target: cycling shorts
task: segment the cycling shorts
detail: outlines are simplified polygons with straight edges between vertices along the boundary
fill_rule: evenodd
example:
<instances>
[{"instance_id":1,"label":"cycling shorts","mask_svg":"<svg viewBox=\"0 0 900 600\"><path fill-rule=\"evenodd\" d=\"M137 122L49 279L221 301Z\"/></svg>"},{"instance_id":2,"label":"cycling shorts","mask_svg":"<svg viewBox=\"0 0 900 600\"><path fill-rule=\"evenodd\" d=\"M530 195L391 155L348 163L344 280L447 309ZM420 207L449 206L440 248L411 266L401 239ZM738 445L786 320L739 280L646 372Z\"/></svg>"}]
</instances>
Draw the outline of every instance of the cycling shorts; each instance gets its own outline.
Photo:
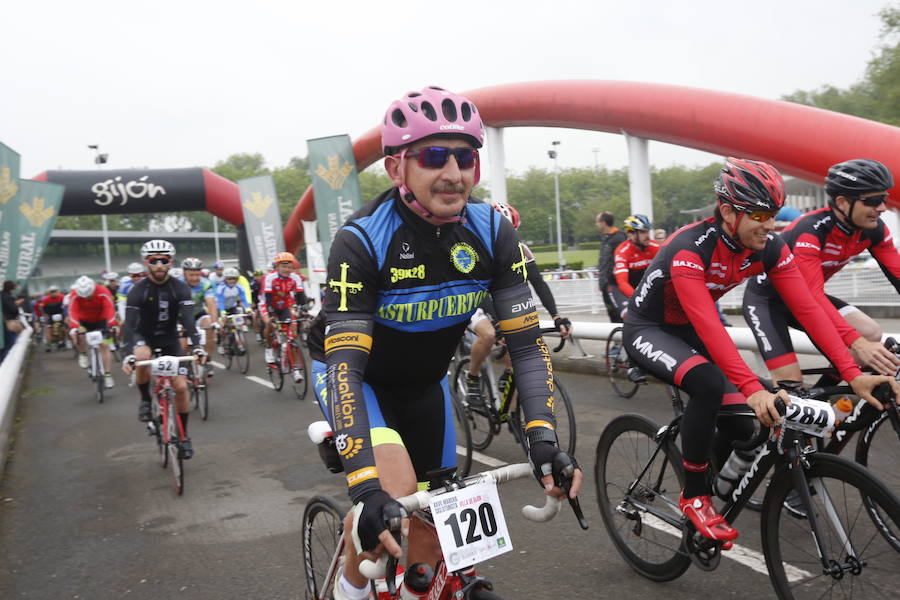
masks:
<instances>
[{"instance_id":1,"label":"cycling shorts","mask_svg":"<svg viewBox=\"0 0 900 600\"><path fill-rule=\"evenodd\" d=\"M94 321L96 322L80 321L80 327L84 328L87 332L94 331L102 331L104 338L104 343L112 343L112 337L110 329L106 320Z\"/></svg>"},{"instance_id":2,"label":"cycling shorts","mask_svg":"<svg viewBox=\"0 0 900 600\"><path fill-rule=\"evenodd\" d=\"M153 351L158 349L161 356L185 356L186 354L177 336L149 336L145 337L140 337L135 344L135 348L141 345L149 346ZM179 363L178 375L187 375L188 371L187 363Z\"/></svg>"},{"instance_id":3,"label":"cycling shorts","mask_svg":"<svg viewBox=\"0 0 900 600\"><path fill-rule=\"evenodd\" d=\"M754 293L749 287L744 296L742 307L744 318L756 339L758 347L768 369L775 369L798 362L789 333L789 328L805 331L782 300L778 297L765 296ZM859 310L858 308L830 295L825 296L842 316Z\"/></svg>"},{"instance_id":4,"label":"cycling shorts","mask_svg":"<svg viewBox=\"0 0 900 600\"><path fill-rule=\"evenodd\" d=\"M456 436L454 416L446 376L440 382L427 386L393 387L389 388L364 382L363 389L369 423L372 446L391 443L403 445L407 450L421 486L430 481L428 473L441 469L453 469L456 465ZM320 408L333 428L331 411L328 405L326 364L315 360L312 363L312 382Z\"/></svg>"},{"instance_id":5,"label":"cycling shorts","mask_svg":"<svg viewBox=\"0 0 900 600\"><path fill-rule=\"evenodd\" d=\"M603 300L607 301L608 309L613 309L620 319L623 319L627 311L628 298L616 284L612 283L607 285L606 294Z\"/></svg>"},{"instance_id":6,"label":"cycling shorts","mask_svg":"<svg viewBox=\"0 0 900 600\"><path fill-rule=\"evenodd\" d=\"M292 312L290 307L280 308L271 308L271 306L268 310L269 317L271 322L292 320L293 318Z\"/></svg>"}]
</instances>

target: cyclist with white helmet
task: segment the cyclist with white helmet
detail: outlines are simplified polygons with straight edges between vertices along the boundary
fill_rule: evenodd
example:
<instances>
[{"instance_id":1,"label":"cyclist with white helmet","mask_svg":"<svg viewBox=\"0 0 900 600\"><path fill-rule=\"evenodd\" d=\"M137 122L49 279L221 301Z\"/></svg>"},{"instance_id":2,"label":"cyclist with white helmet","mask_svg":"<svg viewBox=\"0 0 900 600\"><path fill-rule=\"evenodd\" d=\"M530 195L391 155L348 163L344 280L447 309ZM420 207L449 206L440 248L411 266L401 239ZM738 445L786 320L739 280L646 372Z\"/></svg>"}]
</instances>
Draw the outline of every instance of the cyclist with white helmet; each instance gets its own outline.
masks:
<instances>
[{"instance_id":1,"label":"cyclist with white helmet","mask_svg":"<svg viewBox=\"0 0 900 600\"><path fill-rule=\"evenodd\" d=\"M209 273L207 277L212 284L217 285L223 281L224 277L223 275L225 267L224 263L218 261L213 264L214 271Z\"/></svg>"},{"instance_id":2,"label":"cyclist with white helmet","mask_svg":"<svg viewBox=\"0 0 900 600\"><path fill-rule=\"evenodd\" d=\"M216 336L212 335L211 328L217 326L219 317L215 297L214 285L206 278L202 276L201 271L203 267L202 261L195 257L188 257L181 262L184 275L184 280L190 288L194 304L194 317L197 327L205 330L204 350L211 355L215 348ZM213 366L207 363L206 368L207 376L214 376ZM183 339L183 344L186 348L187 339Z\"/></svg>"},{"instance_id":3,"label":"cyclist with white helmet","mask_svg":"<svg viewBox=\"0 0 900 600\"><path fill-rule=\"evenodd\" d=\"M127 296L132 286L146 276L144 267L141 263L133 262L128 265L127 270L127 275L122 278L116 295L117 305L117 309L120 321L124 323L125 315L125 308Z\"/></svg>"},{"instance_id":4,"label":"cyclist with white helmet","mask_svg":"<svg viewBox=\"0 0 900 600\"><path fill-rule=\"evenodd\" d=\"M228 267L223 270L223 282L216 287L215 298L220 315L225 314L231 314L249 308L250 303L245 290L238 282L240 274L237 268L233 267Z\"/></svg>"},{"instance_id":5,"label":"cyclist with white helmet","mask_svg":"<svg viewBox=\"0 0 900 600\"><path fill-rule=\"evenodd\" d=\"M87 368L89 364L84 336L78 334L93 331L101 331L104 335L104 341L100 348L105 376L104 384L106 388L112 388L114 384L111 372L111 354L109 346L112 342L110 328L116 324L116 315L113 297L106 286L96 284L94 280L86 276L80 276L74 284L75 296L70 303L69 316L70 337L79 350L78 363L81 368Z\"/></svg>"},{"instance_id":6,"label":"cyclist with white helmet","mask_svg":"<svg viewBox=\"0 0 900 600\"><path fill-rule=\"evenodd\" d=\"M155 239L144 244L141 251L145 267L149 275L135 284L129 292L126 305L125 336L125 351L130 353L123 362L122 369L127 375L134 371L134 361L151 359L154 348L159 348L164 355L179 356L183 354L176 326L179 320L193 347L192 351L204 364L208 356L199 345L199 338L194 319L194 304L189 287L185 282L169 277L169 270L175 258L175 247L167 240ZM176 394L176 406L183 424L185 439L179 450L185 460L191 458L194 453L187 429L190 406L186 379L187 367L180 366L178 375L173 378L173 384ZM146 422L152 418L149 367L137 367L135 378L140 395L139 420Z\"/></svg>"},{"instance_id":7,"label":"cyclist with white helmet","mask_svg":"<svg viewBox=\"0 0 900 600\"><path fill-rule=\"evenodd\" d=\"M468 402L476 405L484 403L481 378L481 369L496 340L492 303L487 298L469 321L477 339L472 344L470 354L469 371L467 375L467 388L466 397ZM544 308L551 316L562 338L568 338L571 331L571 321L567 318L560 316L551 290L539 271L533 254L526 244L521 243L526 260L527 279L540 300ZM511 204L500 201L492 203L493 208L511 222L517 231L522 221L519 212ZM506 361L510 360L507 354Z\"/></svg>"},{"instance_id":8,"label":"cyclist with white helmet","mask_svg":"<svg viewBox=\"0 0 900 600\"><path fill-rule=\"evenodd\" d=\"M434 86L396 100L387 110L380 129L386 170L394 186L351 216L336 235L330 251L324 307L327 323L309 335L316 392L333 429L353 506L344 524L348 537L343 573L335 587L334 598L367 598L369 584L357 569L359 554L386 551L399 558L401 550L386 524L402 522L399 529L410 538L407 561L434 564L439 556L418 520L405 521L402 507L391 498L415 492L418 482L431 482L436 471L452 472L456 467L453 415L446 382L447 366L468 321L485 296L490 292L515 368L516 381L524 411L530 459L537 477L548 493L562 497L566 492L553 485L554 460L571 460L558 447L553 413L552 372L526 281L526 259L513 226L487 204L468 201L479 176L478 148L483 145L484 129L476 106L468 99ZM574 467L571 496L578 495L582 474Z\"/></svg>"}]
</instances>

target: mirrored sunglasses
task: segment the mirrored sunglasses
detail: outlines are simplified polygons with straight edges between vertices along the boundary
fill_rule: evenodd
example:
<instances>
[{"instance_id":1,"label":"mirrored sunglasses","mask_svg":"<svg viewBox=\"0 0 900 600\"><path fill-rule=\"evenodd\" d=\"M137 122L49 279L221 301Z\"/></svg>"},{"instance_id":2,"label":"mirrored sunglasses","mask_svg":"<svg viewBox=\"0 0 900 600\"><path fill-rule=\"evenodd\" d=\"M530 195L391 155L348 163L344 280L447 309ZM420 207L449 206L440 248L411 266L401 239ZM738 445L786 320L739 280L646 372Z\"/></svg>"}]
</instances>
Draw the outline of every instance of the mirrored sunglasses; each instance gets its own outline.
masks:
<instances>
[{"instance_id":1,"label":"mirrored sunglasses","mask_svg":"<svg viewBox=\"0 0 900 600\"><path fill-rule=\"evenodd\" d=\"M885 193L876 194L867 196L857 196L856 198L863 203L866 207L878 207L888 199L889 195L886 191Z\"/></svg>"},{"instance_id":2,"label":"mirrored sunglasses","mask_svg":"<svg viewBox=\"0 0 900 600\"><path fill-rule=\"evenodd\" d=\"M771 219L774 219L778 212L776 211L750 210L745 208L733 205L736 209L745 214L752 220L758 222L765 222Z\"/></svg>"},{"instance_id":3,"label":"mirrored sunglasses","mask_svg":"<svg viewBox=\"0 0 900 600\"><path fill-rule=\"evenodd\" d=\"M455 156L458 167L463 170L474 168L478 155L478 150L474 148L448 148L437 146L429 146L405 153L405 157L416 158L418 166L425 168L434 169L443 168L449 160L450 156Z\"/></svg>"}]
</instances>

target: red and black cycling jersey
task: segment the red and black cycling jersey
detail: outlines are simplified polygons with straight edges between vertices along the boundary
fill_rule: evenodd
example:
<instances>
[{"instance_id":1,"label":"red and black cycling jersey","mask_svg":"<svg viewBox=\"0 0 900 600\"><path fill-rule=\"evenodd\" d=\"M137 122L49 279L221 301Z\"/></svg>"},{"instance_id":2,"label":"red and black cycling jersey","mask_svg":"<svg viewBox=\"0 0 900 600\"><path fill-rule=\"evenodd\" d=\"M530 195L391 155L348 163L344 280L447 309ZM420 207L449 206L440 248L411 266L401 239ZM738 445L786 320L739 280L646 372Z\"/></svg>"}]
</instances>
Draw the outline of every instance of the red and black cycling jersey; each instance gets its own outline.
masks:
<instances>
[{"instance_id":1,"label":"red and black cycling jersey","mask_svg":"<svg viewBox=\"0 0 900 600\"><path fill-rule=\"evenodd\" d=\"M303 284L299 275L292 273L286 276L281 276L276 270L264 276L259 296L260 300L258 307L262 315L267 315L270 310L279 311L293 307L296 303L295 295L304 294Z\"/></svg>"},{"instance_id":2,"label":"red and black cycling jersey","mask_svg":"<svg viewBox=\"0 0 900 600\"><path fill-rule=\"evenodd\" d=\"M107 287L102 285L95 285L94 293L88 299L77 296L72 300L69 309L69 319L72 327L78 327L84 322L89 323L106 322L109 326L115 323L115 304L112 295Z\"/></svg>"},{"instance_id":3,"label":"red and black cycling jersey","mask_svg":"<svg viewBox=\"0 0 900 600\"><path fill-rule=\"evenodd\" d=\"M40 314L48 315L57 314L61 314L63 311L63 302L65 298L64 294L57 293L55 294L49 294L45 296L39 301L37 306L40 311Z\"/></svg>"},{"instance_id":4,"label":"red and black cycling jersey","mask_svg":"<svg viewBox=\"0 0 900 600\"><path fill-rule=\"evenodd\" d=\"M757 377L742 360L735 346L718 317L714 302L746 279L765 273L797 319L802 324L818 346L832 361L848 382L861 373L852 360L831 324L820 319L820 307L813 298L790 250L781 238L769 234L765 248L759 251L746 250L734 241L712 217L680 229L670 238L650 264L628 305L628 312L655 323L676 325L691 324L709 351L714 362L746 397L763 388ZM652 352L652 348L647 347L640 351Z\"/></svg>"},{"instance_id":5,"label":"red and black cycling jersey","mask_svg":"<svg viewBox=\"0 0 900 600\"><path fill-rule=\"evenodd\" d=\"M840 314L824 293L824 283L845 266L851 259L866 250L874 257L887 278L896 290L900 293L900 255L893 244L891 235L884 222L879 219L878 225L872 230L852 229L838 219L830 207L824 207L795 220L781 233L781 237L796 257L795 261L812 293L825 313L834 324L847 346L861 336ZM757 277L748 283L748 292L764 298L773 298L778 295L766 277Z\"/></svg>"},{"instance_id":6,"label":"red and black cycling jersey","mask_svg":"<svg viewBox=\"0 0 900 600\"><path fill-rule=\"evenodd\" d=\"M644 272L658 252L660 247L657 242L650 240L643 248L630 239L624 241L615 249L613 274L618 287L628 298L634 293L634 289L643 277Z\"/></svg>"}]
</instances>

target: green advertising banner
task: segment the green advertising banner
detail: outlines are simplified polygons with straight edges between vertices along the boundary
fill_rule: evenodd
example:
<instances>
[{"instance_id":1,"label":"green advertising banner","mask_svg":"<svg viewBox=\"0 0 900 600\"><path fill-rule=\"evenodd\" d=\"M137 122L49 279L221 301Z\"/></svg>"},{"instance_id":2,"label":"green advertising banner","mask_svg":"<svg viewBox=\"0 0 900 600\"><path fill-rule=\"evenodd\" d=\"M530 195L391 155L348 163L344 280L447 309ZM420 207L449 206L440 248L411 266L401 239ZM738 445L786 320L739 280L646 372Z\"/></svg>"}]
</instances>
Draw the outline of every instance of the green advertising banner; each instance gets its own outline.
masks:
<instances>
[{"instance_id":1,"label":"green advertising banner","mask_svg":"<svg viewBox=\"0 0 900 600\"><path fill-rule=\"evenodd\" d=\"M355 159L350 138L346 134L308 140L309 164L313 184L319 239L321 243L326 264L332 240L346 219L361 207L360 191Z\"/></svg>"},{"instance_id":2,"label":"green advertising banner","mask_svg":"<svg viewBox=\"0 0 900 600\"><path fill-rule=\"evenodd\" d=\"M19 176L20 166L20 158L19 154L0 142L0 206L4 205L15 196L17 189L17 180Z\"/></svg>"},{"instance_id":3,"label":"green advertising banner","mask_svg":"<svg viewBox=\"0 0 900 600\"><path fill-rule=\"evenodd\" d=\"M249 244L253 268L265 271L271 268L272 262L277 253L284 251L285 246L279 206L273 180L270 174L238 180L238 182L247 238Z\"/></svg>"},{"instance_id":4,"label":"green advertising banner","mask_svg":"<svg viewBox=\"0 0 900 600\"><path fill-rule=\"evenodd\" d=\"M18 189L14 197L3 205L0 214L0 280L14 280L21 284L29 279L38 263L45 248L58 215L65 187L57 184L20 179L16 181Z\"/></svg>"}]
</instances>

